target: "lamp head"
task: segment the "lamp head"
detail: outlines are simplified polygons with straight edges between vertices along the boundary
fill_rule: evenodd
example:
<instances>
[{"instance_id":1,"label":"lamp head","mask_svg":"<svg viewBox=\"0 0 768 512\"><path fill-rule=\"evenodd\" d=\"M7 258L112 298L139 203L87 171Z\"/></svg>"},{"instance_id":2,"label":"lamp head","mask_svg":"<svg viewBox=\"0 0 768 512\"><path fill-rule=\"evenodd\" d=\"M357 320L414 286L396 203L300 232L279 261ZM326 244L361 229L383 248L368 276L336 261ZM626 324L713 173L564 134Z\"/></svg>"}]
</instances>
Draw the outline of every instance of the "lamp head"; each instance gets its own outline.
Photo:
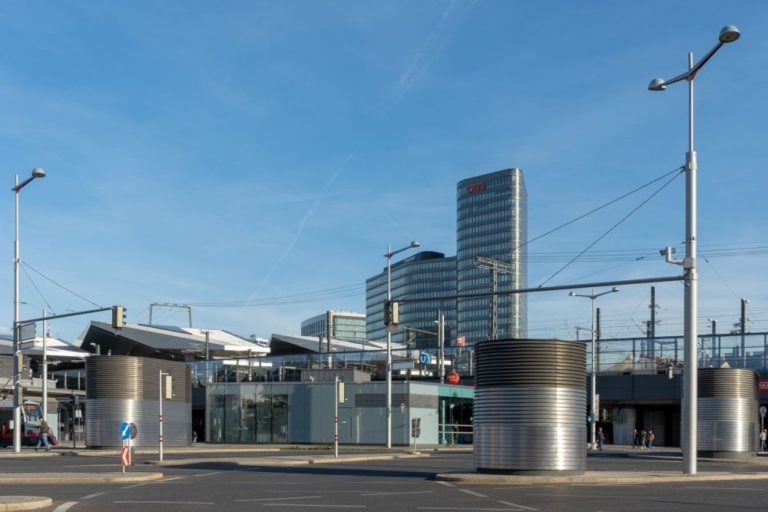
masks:
<instances>
[{"instance_id":1,"label":"lamp head","mask_svg":"<svg viewBox=\"0 0 768 512\"><path fill-rule=\"evenodd\" d=\"M420 247L420 242L415 240L411 242L410 247L413 248Z\"/></svg>"},{"instance_id":2,"label":"lamp head","mask_svg":"<svg viewBox=\"0 0 768 512\"><path fill-rule=\"evenodd\" d=\"M34 168L32 171L32 177L35 178L44 178L46 175L45 171L41 168Z\"/></svg>"},{"instance_id":3,"label":"lamp head","mask_svg":"<svg viewBox=\"0 0 768 512\"><path fill-rule=\"evenodd\" d=\"M569 292L569 296L576 296L576 293L572 291L573 292Z\"/></svg>"},{"instance_id":4,"label":"lamp head","mask_svg":"<svg viewBox=\"0 0 768 512\"><path fill-rule=\"evenodd\" d=\"M720 31L719 38L720 43L730 43L736 41L740 36L740 31L736 26L732 25L727 25Z\"/></svg>"},{"instance_id":5,"label":"lamp head","mask_svg":"<svg viewBox=\"0 0 768 512\"><path fill-rule=\"evenodd\" d=\"M667 88L664 80L659 78L654 78L650 83L648 87L649 90L654 91L663 91Z\"/></svg>"},{"instance_id":6,"label":"lamp head","mask_svg":"<svg viewBox=\"0 0 768 512\"><path fill-rule=\"evenodd\" d=\"M617 292L620 290L617 287L613 287L611 290L611 292Z\"/></svg>"}]
</instances>

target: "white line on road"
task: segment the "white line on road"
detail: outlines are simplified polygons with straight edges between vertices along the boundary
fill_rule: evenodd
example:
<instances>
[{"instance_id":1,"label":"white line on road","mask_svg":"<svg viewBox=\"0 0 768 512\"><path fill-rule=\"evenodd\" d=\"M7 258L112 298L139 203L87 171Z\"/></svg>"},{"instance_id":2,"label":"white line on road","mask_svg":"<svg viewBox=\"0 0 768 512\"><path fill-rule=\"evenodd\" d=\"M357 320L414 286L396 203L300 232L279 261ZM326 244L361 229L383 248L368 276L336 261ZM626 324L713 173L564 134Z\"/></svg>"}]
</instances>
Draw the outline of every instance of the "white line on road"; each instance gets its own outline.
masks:
<instances>
[{"instance_id":1,"label":"white line on road","mask_svg":"<svg viewBox=\"0 0 768 512\"><path fill-rule=\"evenodd\" d=\"M181 505L214 505L213 502L184 501L155 501L125 500L113 501L113 503L118 504L158 504Z\"/></svg>"},{"instance_id":2,"label":"white line on road","mask_svg":"<svg viewBox=\"0 0 768 512\"><path fill-rule=\"evenodd\" d=\"M422 494L433 493L436 491L428 490L423 491L412 491L398 492L394 491L390 492L382 491L384 492L376 492L374 491L370 492L360 493L360 496L386 496L405 495Z\"/></svg>"},{"instance_id":3,"label":"white line on road","mask_svg":"<svg viewBox=\"0 0 768 512\"><path fill-rule=\"evenodd\" d=\"M499 501L499 503L505 505L520 508L518 509L534 512L538 512L538 509L529 507L522 505L506 501Z\"/></svg>"},{"instance_id":4,"label":"white line on road","mask_svg":"<svg viewBox=\"0 0 768 512\"><path fill-rule=\"evenodd\" d=\"M217 472L211 472L194 475L191 476L197 477L201 477L213 475L221 473L220 471L215 471Z\"/></svg>"},{"instance_id":5,"label":"white line on road","mask_svg":"<svg viewBox=\"0 0 768 512\"><path fill-rule=\"evenodd\" d=\"M64 512L78 503L79 502L65 502L57 507L53 512Z\"/></svg>"},{"instance_id":6,"label":"white line on road","mask_svg":"<svg viewBox=\"0 0 768 512\"><path fill-rule=\"evenodd\" d=\"M448 487L455 487L454 485L448 482L442 481L437 481L438 484Z\"/></svg>"},{"instance_id":7,"label":"white line on road","mask_svg":"<svg viewBox=\"0 0 768 512\"><path fill-rule=\"evenodd\" d=\"M232 501L239 502L249 502L272 501L290 500L307 499L314 499L321 498L321 496L300 496L290 497L268 498L260 498L240 499L236 499Z\"/></svg>"},{"instance_id":8,"label":"white line on road","mask_svg":"<svg viewBox=\"0 0 768 512\"><path fill-rule=\"evenodd\" d=\"M333 505L311 504L287 503L265 503L264 506L277 506L308 507L335 508L366 508L366 505Z\"/></svg>"},{"instance_id":9,"label":"white line on road","mask_svg":"<svg viewBox=\"0 0 768 512\"><path fill-rule=\"evenodd\" d=\"M726 487L705 487L684 487L685 489L706 490L715 490L722 491L720 490L732 491L730 490L737 491L747 491L764 492L766 489L752 488L748 488Z\"/></svg>"},{"instance_id":10,"label":"white line on road","mask_svg":"<svg viewBox=\"0 0 768 512\"><path fill-rule=\"evenodd\" d=\"M483 498L487 498L488 496L477 492L465 489L459 489L459 491L473 496Z\"/></svg>"},{"instance_id":11,"label":"white line on road","mask_svg":"<svg viewBox=\"0 0 768 512\"><path fill-rule=\"evenodd\" d=\"M178 476L176 477L171 477L160 480L160 482L166 482L173 481L181 479L186 478L185 476Z\"/></svg>"},{"instance_id":12,"label":"white line on road","mask_svg":"<svg viewBox=\"0 0 768 512\"><path fill-rule=\"evenodd\" d=\"M120 488L123 489L131 489L147 485L149 483L145 482L144 483L140 483L127 486Z\"/></svg>"},{"instance_id":13,"label":"white line on road","mask_svg":"<svg viewBox=\"0 0 768 512\"><path fill-rule=\"evenodd\" d=\"M97 492L99 493L94 493L80 498L80 500L88 500L104 494L106 494L106 492Z\"/></svg>"},{"instance_id":14,"label":"white line on road","mask_svg":"<svg viewBox=\"0 0 768 512\"><path fill-rule=\"evenodd\" d=\"M418 507L419 510L455 510L478 511L487 511L514 512L520 509L506 508L480 508L474 507L470 508L466 507Z\"/></svg>"}]
</instances>

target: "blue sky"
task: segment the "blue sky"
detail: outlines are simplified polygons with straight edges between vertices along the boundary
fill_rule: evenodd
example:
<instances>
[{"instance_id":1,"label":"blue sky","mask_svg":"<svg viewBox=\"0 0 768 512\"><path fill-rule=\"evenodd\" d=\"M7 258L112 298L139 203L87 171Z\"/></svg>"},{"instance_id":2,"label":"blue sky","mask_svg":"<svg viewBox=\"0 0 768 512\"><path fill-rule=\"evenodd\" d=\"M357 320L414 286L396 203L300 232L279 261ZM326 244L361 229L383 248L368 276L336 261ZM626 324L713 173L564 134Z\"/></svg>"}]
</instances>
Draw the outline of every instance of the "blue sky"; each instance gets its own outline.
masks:
<instances>
[{"instance_id":1,"label":"blue sky","mask_svg":"<svg viewBox=\"0 0 768 512\"><path fill-rule=\"evenodd\" d=\"M38 317L47 302L56 313L124 303L130 322L147 322L150 302L191 304L195 327L223 328L239 334L298 333L301 320L330 308L364 311L364 281L382 269L388 241L398 248L417 238L425 249L455 254L455 186L462 178L510 167L523 168L529 195L529 238L535 237L682 165L687 147L687 96L685 83L658 94L646 90L652 77L669 78L686 70L688 50L700 57L716 43L720 27L735 23L744 34L738 42L723 48L696 80L696 144L699 155L699 241L700 261L700 330L707 330L706 317L718 318L724 331L738 319L740 297L749 298L750 330L768 331L768 242L765 163L768 75L768 4L761 1L719 2L604 1L570 2L478 1L98 2L11 2L0 5L0 32L4 47L0 78L0 160L6 181L4 250L7 272L0 272L0 317L6 331L12 323L13 176L43 166L49 175L27 186L21 196L22 318ZM656 249L683 242L684 182L680 177L592 248L601 261L577 261L547 283L551 285L674 275L679 269L663 262ZM539 285L649 196L649 189L530 245L529 284ZM529 297L531 336L574 337L576 325L589 324L589 303L558 292ZM648 313L649 287L643 284L600 300L606 336L640 335ZM683 289L675 283L656 286L661 335L680 333ZM55 321L53 333L72 341L88 323L86 317ZM187 312L156 309L155 322L185 325Z\"/></svg>"}]
</instances>

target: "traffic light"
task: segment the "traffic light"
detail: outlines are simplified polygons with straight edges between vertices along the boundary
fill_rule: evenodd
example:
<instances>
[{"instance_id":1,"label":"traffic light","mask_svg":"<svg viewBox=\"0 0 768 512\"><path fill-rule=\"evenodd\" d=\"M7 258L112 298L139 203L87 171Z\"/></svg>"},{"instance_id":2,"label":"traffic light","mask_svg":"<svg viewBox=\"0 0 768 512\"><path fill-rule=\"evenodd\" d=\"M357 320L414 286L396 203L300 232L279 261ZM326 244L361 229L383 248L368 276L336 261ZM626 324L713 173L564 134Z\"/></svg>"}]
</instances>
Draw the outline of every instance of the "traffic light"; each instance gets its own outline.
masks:
<instances>
[{"instance_id":1,"label":"traffic light","mask_svg":"<svg viewBox=\"0 0 768 512\"><path fill-rule=\"evenodd\" d=\"M116 329L120 329L124 327L126 323L126 319L125 317L126 313L126 308L120 305L112 306L112 327Z\"/></svg>"},{"instance_id":2,"label":"traffic light","mask_svg":"<svg viewBox=\"0 0 768 512\"><path fill-rule=\"evenodd\" d=\"M385 302L384 311L384 323L387 327L391 326L395 326L399 324L399 302L389 300Z\"/></svg>"}]
</instances>

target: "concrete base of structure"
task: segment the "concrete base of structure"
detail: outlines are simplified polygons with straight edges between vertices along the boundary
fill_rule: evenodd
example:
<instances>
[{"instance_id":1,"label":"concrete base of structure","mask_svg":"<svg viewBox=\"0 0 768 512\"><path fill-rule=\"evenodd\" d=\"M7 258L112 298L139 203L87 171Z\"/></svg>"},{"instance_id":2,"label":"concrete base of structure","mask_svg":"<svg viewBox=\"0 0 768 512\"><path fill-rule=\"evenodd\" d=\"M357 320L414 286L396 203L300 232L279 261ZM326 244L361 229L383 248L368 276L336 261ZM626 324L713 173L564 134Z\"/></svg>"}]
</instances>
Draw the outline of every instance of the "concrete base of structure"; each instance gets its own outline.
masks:
<instances>
[{"instance_id":1,"label":"concrete base of structure","mask_svg":"<svg viewBox=\"0 0 768 512\"><path fill-rule=\"evenodd\" d=\"M476 470L479 474L498 475L523 476L576 476L585 474L585 470L534 470L512 469L482 468L477 468Z\"/></svg>"},{"instance_id":2,"label":"concrete base of structure","mask_svg":"<svg viewBox=\"0 0 768 512\"><path fill-rule=\"evenodd\" d=\"M733 459L744 460L753 458L757 456L757 453L753 452L745 452L723 451L712 451L698 450L698 456L703 458L724 459Z\"/></svg>"}]
</instances>

